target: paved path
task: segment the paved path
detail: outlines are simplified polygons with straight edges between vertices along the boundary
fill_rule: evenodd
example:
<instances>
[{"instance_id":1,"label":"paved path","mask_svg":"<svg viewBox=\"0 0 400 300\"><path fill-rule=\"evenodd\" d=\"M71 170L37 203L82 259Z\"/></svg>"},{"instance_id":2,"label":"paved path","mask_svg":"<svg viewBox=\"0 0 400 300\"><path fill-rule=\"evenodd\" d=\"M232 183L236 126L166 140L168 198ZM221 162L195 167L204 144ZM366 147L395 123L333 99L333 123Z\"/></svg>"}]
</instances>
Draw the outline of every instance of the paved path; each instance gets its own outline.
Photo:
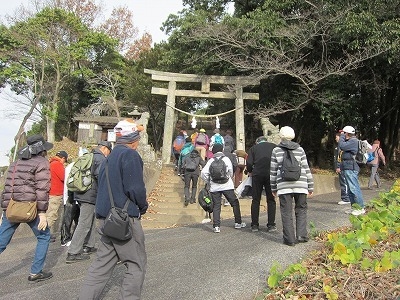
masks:
<instances>
[{"instance_id":1,"label":"paved path","mask_svg":"<svg viewBox=\"0 0 400 300\"><path fill-rule=\"evenodd\" d=\"M247 228L238 231L233 228L234 220L223 220L220 234L213 233L210 224L198 224L185 227L169 229L145 230L148 258L148 266L142 300L154 300L158 299L169 300L246 300L254 299L254 294L263 288L269 270L275 261L284 266L297 262L318 244L314 241L290 247L282 244L280 213L278 208L277 215L278 233L269 233L265 232L266 217L264 212L260 219L261 231L253 234L249 228L250 218L245 216L243 220L249 224ZM33 237L14 238L8 247L0 256L0 299L46 300L50 299L65 300L76 299L90 261L66 265L65 261L67 249L57 243L51 244L45 269L53 272L54 278L41 283L29 284L27 278L36 242ZM335 193L316 196L309 200L308 221L314 224L316 230L332 229L349 224L349 218L344 212L347 207L336 205L340 194ZM124 268L123 266L117 266L104 294L104 299L118 299L118 293ZM363 189L364 197L368 200L378 195L378 191ZM383 189L389 190L389 183ZM240 201L251 201L244 199Z\"/></svg>"}]
</instances>

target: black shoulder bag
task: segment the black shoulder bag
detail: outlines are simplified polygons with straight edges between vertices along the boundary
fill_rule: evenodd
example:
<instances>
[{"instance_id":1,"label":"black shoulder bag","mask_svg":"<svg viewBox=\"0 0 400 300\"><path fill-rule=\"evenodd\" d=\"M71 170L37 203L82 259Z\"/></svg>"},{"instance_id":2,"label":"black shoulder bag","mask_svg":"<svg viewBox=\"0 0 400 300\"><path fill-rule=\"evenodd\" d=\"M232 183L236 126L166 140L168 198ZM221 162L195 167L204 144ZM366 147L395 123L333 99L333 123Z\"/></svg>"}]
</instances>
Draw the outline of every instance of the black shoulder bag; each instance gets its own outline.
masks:
<instances>
[{"instance_id":1,"label":"black shoulder bag","mask_svg":"<svg viewBox=\"0 0 400 300\"><path fill-rule=\"evenodd\" d=\"M132 238L132 232L130 224L130 219L127 210L129 203L130 199L127 200L123 208L116 207L114 202L110 184L109 180L108 167L108 160L106 160L106 165L105 167L108 189L111 205L111 208L106 219L105 220L103 225L102 230L105 235L109 237L120 241L124 241L128 240Z\"/></svg>"}]
</instances>

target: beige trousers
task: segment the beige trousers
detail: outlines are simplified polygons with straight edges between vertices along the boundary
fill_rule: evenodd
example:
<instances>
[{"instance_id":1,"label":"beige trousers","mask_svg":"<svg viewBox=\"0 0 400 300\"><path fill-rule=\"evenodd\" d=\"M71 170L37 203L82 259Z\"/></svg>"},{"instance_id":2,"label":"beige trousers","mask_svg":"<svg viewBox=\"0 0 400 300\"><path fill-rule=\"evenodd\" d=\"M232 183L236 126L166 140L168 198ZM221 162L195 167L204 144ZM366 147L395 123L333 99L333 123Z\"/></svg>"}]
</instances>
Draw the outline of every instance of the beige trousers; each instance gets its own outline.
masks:
<instances>
[{"instance_id":1,"label":"beige trousers","mask_svg":"<svg viewBox=\"0 0 400 300\"><path fill-rule=\"evenodd\" d=\"M59 214L59 210L62 203L63 197L63 195L55 196L50 195L49 198L49 202L48 209L46 213L47 220L51 233L53 233L58 230L56 230L52 227L58 218Z\"/></svg>"}]
</instances>

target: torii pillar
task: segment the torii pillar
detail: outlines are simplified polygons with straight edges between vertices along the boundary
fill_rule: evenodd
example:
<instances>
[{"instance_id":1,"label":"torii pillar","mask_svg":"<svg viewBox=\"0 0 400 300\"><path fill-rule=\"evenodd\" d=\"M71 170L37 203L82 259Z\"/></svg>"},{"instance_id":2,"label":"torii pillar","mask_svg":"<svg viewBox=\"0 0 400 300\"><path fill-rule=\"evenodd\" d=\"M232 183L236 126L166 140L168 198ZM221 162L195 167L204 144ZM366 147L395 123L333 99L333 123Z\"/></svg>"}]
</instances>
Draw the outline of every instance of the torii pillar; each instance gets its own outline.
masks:
<instances>
[{"instance_id":1,"label":"torii pillar","mask_svg":"<svg viewBox=\"0 0 400 300\"><path fill-rule=\"evenodd\" d=\"M240 76L220 76L206 75L186 74L163 72L154 70L144 69L144 72L152 75L152 80L164 82L168 82L168 89L152 86L152 94L163 95L167 95L167 102L164 127L162 158L164 164L169 164L171 159L171 149L173 138L175 114L175 96L215 99L230 99L235 100L236 141L237 149L241 150L245 150L244 110L244 100L259 100L259 93L247 93L243 92L243 87L250 86L259 85L259 80L250 77ZM177 82L197 83L201 83L201 90L176 90ZM213 91L209 88L211 84L227 86L227 91ZM234 86L234 92L228 91L228 86Z\"/></svg>"}]
</instances>

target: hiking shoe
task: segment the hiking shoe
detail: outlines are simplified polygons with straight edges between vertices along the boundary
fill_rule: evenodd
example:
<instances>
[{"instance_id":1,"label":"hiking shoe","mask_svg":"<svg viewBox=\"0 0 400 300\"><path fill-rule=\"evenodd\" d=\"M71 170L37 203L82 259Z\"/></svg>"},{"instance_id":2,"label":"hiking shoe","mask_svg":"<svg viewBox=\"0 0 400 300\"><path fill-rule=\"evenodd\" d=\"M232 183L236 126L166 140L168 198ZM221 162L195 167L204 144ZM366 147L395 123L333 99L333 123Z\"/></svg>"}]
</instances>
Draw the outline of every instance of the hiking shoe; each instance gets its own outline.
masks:
<instances>
[{"instance_id":1,"label":"hiking shoe","mask_svg":"<svg viewBox=\"0 0 400 300\"><path fill-rule=\"evenodd\" d=\"M284 244L288 246L295 246L295 243L293 242L291 242L284 240L283 243Z\"/></svg>"},{"instance_id":2,"label":"hiking shoe","mask_svg":"<svg viewBox=\"0 0 400 300\"><path fill-rule=\"evenodd\" d=\"M259 230L259 226L255 225L252 225L251 228L252 232L258 232Z\"/></svg>"},{"instance_id":3,"label":"hiking shoe","mask_svg":"<svg viewBox=\"0 0 400 300\"><path fill-rule=\"evenodd\" d=\"M81 254L88 255L89 255L96 252L97 250L97 248L93 247L89 247L85 246L87 247L83 247L83 253Z\"/></svg>"},{"instance_id":4,"label":"hiking shoe","mask_svg":"<svg viewBox=\"0 0 400 300\"><path fill-rule=\"evenodd\" d=\"M214 227L213 230L214 233L220 233L220 227Z\"/></svg>"},{"instance_id":5,"label":"hiking shoe","mask_svg":"<svg viewBox=\"0 0 400 300\"><path fill-rule=\"evenodd\" d=\"M76 254L72 254L68 253L67 255L66 262L68 264L82 261L90 259L90 256L88 255Z\"/></svg>"},{"instance_id":6,"label":"hiking shoe","mask_svg":"<svg viewBox=\"0 0 400 300\"><path fill-rule=\"evenodd\" d=\"M245 228L246 227L246 223L242 222L243 223L235 223L234 228L237 229Z\"/></svg>"},{"instance_id":7,"label":"hiking shoe","mask_svg":"<svg viewBox=\"0 0 400 300\"><path fill-rule=\"evenodd\" d=\"M277 231L277 227L274 225L267 225L267 232L276 232Z\"/></svg>"},{"instance_id":8,"label":"hiking shoe","mask_svg":"<svg viewBox=\"0 0 400 300\"><path fill-rule=\"evenodd\" d=\"M355 216L359 216L360 215L365 214L365 209L356 209L352 211L351 214Z\"/></svg>"},{"instance_id":9,"label":"hiking shoe","mask_svg":"<svg viewBox=\"0 0 400 300\"><path fill-rule=\"evenodd\" d=\"M300 243L305 243L309 241L309 238L308 237L300 236L297 238L297 241Z\"/></svg>"},{"instance_id":10,"label":"hiking shoe","mask_svg":"<svg viewBox=\"0 0 400 300\"><path fill-rule=\"evenodd\" d=\"M28 280L31 284L32 283L43 281L52 278L53 274L50 272L43 272L43 271L37 274L31 274L28 276Z\"/></svg>"},{"instance_id":11,"label":"hiking shoe","mask_svg":"<svg viewBox=\"0 0 400 300\"><path fill-rule=\"evenodd\" d=\"M338 205L341 205L350 204L350 201L344 201L342 200L338 202Z\"/></svg>"}]
</instances>

